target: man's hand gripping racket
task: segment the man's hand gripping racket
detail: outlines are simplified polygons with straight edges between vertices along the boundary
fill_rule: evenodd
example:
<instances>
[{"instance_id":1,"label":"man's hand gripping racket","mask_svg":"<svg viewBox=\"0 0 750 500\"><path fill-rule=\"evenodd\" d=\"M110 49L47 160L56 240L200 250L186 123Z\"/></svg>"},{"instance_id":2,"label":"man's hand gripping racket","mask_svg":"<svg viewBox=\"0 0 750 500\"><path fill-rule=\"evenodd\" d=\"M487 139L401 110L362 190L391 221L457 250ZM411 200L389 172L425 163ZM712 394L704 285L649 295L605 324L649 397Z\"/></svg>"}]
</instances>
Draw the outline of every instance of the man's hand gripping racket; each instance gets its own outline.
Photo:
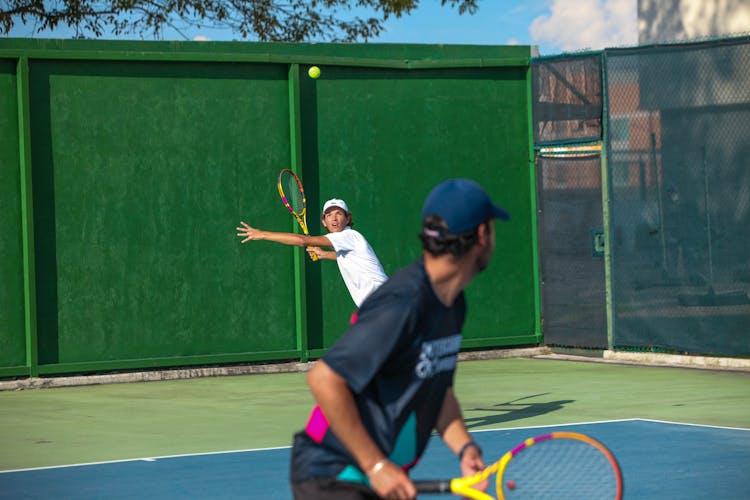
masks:
<instances>
[{"instance_id":1,"label":"man's hand gripping racket","mask_svg":"<svg viewBox=\"0 0 750 500\"><path fill-rule=\"evenodd\" d=\"M603 444L586 435L573 432L553 432L526 440L505 454L499 460L475 475L447 480L413 481L419 493L449 493L477 500L540 498L571 499L622 499L623 486L620 469L615 457ZM474 488L496 473L496 497Z\"/></svg>"},{"instance_id":2,"label":"man's hand gripping racket","mask_svg":"<svg viewBox=\"0 0 750 500\"><path fill-rule=\"evenodd\" d=\"M306 221L306 199L303 186L301 181L297 175L289 169L282 169L278 177L278 188L279 194L284 205L296 220L305 235L309 235L309 232ZM312 261L318 261L318 256L312 252L308 252Z\"/></svg>"}]
</instances>

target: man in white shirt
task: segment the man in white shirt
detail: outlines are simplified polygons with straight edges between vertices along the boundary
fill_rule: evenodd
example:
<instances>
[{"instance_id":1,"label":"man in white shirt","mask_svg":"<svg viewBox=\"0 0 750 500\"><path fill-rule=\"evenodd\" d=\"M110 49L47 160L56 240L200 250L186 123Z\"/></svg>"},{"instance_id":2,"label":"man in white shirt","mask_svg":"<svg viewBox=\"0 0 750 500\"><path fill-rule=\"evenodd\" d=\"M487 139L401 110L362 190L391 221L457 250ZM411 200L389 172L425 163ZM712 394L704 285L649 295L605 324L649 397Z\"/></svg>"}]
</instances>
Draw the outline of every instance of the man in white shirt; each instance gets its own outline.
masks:
<instances>
[{"instance_id":1,"label":"man in white shirt","mask_svg":"<svg viewBox=\"0 0 750 500\"><path fill-rule=\"evenodd\" d=\"M379 260L364 236L353 228L352 216L346 203L340 199L333 198L325 202L322 215L322 224L329 231L327 235L314 236L292 233L265 231L254 228L244 222L237 228L239 237L243 237L242 243L252 240L266 240L288 245L305 247L309 255L317 255L319 259L336 260L342 277L355 304L358 308L366 297L385 281L387 277ZM333 248L332 252L322 248Z\"/></svg>"}]
</instances>

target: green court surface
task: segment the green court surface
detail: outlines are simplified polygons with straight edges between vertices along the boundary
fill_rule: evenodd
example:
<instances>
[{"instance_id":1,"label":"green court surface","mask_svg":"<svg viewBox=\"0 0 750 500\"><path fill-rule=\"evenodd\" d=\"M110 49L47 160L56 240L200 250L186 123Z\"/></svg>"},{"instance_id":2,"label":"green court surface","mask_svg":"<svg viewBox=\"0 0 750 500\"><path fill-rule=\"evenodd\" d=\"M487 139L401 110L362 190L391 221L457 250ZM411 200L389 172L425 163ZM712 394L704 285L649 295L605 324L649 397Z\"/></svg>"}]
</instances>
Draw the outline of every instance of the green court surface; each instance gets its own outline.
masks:
<instances>
[{"instance_id":1,"label":"green court surface","mask_svg":"<svg viewBox=\"0 0 750 500\"><path fill-rule=\"evenodd\" d=\"M164 381L8 391L0 392L0 470L7 470L163 456L289 446L292 433L302 428L313 403L302 373L277 373ZM583 361L514 358L508 359L460 361L455 385L470 430L557 425L634 418L639 418L727 427L750 428L750 372L740 372L626 365Z\"/></svg>"}]
</instances>

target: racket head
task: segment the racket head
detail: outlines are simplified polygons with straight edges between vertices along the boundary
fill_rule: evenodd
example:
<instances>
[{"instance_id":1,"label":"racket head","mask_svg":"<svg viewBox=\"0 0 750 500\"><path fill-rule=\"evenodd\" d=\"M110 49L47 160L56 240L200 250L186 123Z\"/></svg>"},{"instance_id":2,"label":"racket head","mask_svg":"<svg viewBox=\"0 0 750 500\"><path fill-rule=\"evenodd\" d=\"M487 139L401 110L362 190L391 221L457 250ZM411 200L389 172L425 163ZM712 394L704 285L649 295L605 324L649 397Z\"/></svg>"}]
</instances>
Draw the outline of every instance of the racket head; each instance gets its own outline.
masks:
<instances>
[{"instance_id":1,"label":"racket head","mask_svg":"<svg viewBox=\"0 0 750 500\"><path fill-rule=\"evenodd\" d=\"M558 431L528 439L504 455L498 463L498 472L496 478L496 491L498 500L518 498L597 499L622 499L623 483L619 465L613 454L601 443L586 435L574 432Z\"/></svg>"},{"instance_id":2,"label":"racket head","mask_svg":"<svg viewBox=\"0 0 750 500\"><path fill-rule=\"evenodd\" d=\"M283 203L288 210L294 215L299 218L305 219L306 213L306 199L302 182L296 174L291 169L282 169L279 174L278 179L278 190Z\"/></svg>"},{"instance_id":3,"label":"racket head","mask_svg":"<svg viewBox=\"0 0 750 500\"><path fill-rule=\"evenodd\" d=\"M546 434L528 439L503 455L499 460L473 476L456 478L450 480L414 481L419 493L450 493L475 500L536 499L622 499L623 485L620 468L614 456L603 444L584 434L560 431ZM494 498L491 493L477 490L475 486L497 472Z\"/></svg>"},{"instance_id":4,"label":"racket head","mask_svg":"<svg viewBox=\"0 0 750 500\"><path fill-rule=\"evenodd\" d=\"M306 220L306 198L303 185L298 176L291 169L282 169L278 175L277 186L279 194L284 205L295 218L302 231L305 235L309 235L309 231ZM310 254L311 261L318 261L318 256L314 254Z\"/></svg>"}]
</instances>

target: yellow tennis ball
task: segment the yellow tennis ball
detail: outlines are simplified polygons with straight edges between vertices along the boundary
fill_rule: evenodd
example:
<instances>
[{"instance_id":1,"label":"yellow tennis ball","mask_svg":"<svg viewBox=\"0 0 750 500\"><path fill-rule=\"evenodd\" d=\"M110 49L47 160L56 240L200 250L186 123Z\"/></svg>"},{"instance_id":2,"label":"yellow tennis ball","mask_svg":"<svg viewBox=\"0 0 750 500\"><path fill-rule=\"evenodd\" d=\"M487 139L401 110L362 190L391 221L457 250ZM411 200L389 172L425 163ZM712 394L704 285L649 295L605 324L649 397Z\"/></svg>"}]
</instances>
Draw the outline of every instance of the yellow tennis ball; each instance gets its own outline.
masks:
<instances>
[{"instance_id":1,"label":"yellow tennis ball","mask_svg":"<svg viewBox=\"0 0 750 500\"><path fill-rule=\"evenodd\" d=\"M309 67L308 74L311 78L316 79L320 76L321 72L320 68L316 66Z\"/></svg>"}]
</instances>

